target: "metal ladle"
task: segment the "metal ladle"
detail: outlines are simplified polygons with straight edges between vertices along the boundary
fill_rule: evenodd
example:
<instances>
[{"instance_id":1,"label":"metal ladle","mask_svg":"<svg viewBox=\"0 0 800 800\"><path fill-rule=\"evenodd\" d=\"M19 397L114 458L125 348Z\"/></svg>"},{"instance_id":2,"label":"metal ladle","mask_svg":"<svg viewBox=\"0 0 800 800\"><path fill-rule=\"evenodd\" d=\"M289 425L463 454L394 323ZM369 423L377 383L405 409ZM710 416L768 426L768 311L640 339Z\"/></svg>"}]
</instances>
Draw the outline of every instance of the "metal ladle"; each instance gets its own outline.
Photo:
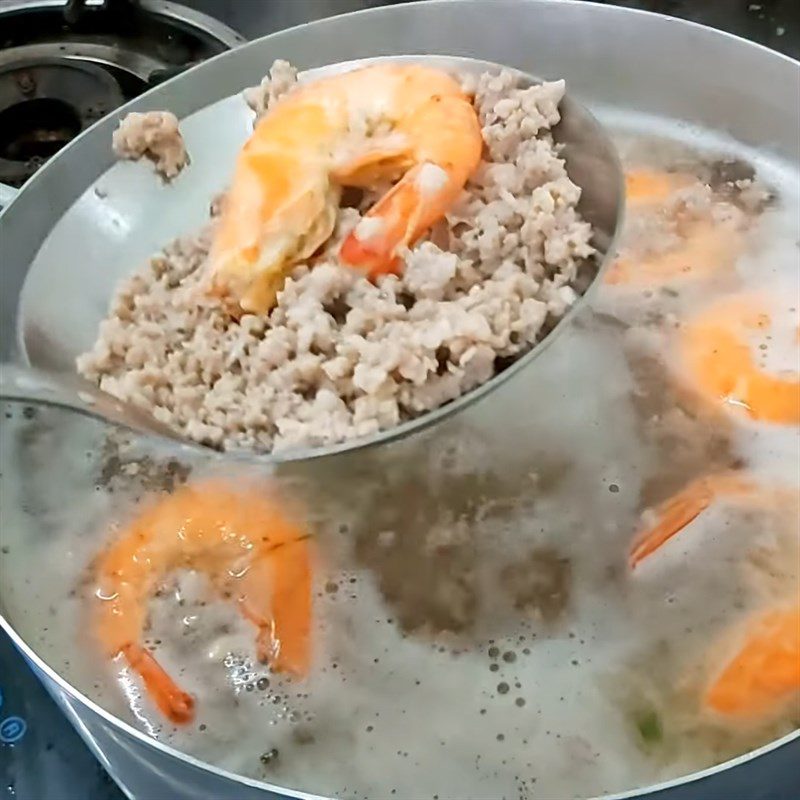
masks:
<instances>
[{"instance_id":1,"label":"metal ladle","mask_svg":"<svg viewBox=\"0 0 800 800\"><path fill-rule=\"evenodd\" d=\"M364 438L329 446L298 450L275 457L281 461L309 458L370 446L398 438L433 424L473 403L493 391L518 371L526 367L555 337L582 302L603 271L621 221L624 198L623 172L613 144L602 125L585 109L566 94L560 105L561 121L552 131L571 180L583 190L578 209L594 230L593 244L600 255L578 277L578 290L583 296L543 339L513 363L482 385L446 405L392 428ZM9 364L0 367L0 399L22 402L37 402L69 408L140 432L149 433L188 443L182 436L132 404L117 400L75 374L45 372ZM301 73L300 80L305 82L380 62L422 63L460 75L499 71L507 68L495 63L460 57L415 55L370 58L330 65ZM26 341L26 331L47 330L49 319L37 319L37 303L22 308L18 321ZM528 74L511 69L522 87L542 82ZM78 279L91 279L88 274Z\"/></svg>"}]
</instances>

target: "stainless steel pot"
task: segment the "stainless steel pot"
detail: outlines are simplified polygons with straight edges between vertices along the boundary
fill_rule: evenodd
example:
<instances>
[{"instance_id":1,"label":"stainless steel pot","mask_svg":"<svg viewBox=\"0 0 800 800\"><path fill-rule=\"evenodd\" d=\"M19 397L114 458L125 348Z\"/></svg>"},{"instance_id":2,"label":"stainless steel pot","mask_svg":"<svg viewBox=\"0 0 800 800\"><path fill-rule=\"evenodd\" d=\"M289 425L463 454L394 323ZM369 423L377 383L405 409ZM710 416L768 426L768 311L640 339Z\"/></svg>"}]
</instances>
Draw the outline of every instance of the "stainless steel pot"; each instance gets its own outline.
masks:
<instances>
[{"instance_id":1,"label":"stainless steel pot","mask_svg":"<svg viewBox=\"0 0 800 800\"><path fill-rule=\"evenodd\" d=\"M800 94L800 68L796 62L733 36L661 16L608 6L544 0L444 0L371 10L279 32L211 60L139 98L121 111L169 108L184 118L258 81L274 58L283 57L307 68L359 57L405 53L450 53L506 63L546 78L565 77L574 95L613 129L673 127L700 128L747 145L796 168L798 160L798 98ZM28 267L38 259L52 257L71 242L93 237L93 258L110 266L96 286L89 287L96 312L82 334L89 336L119 275L174 235L199 223L205 215L207 198L219 189L232 157L219 142L220 167L215 175L188 176L178 202L164 201L162 217L145 221L137 208L121 206L98 214L94 189L102 189L113 160L109 143L119 113L98 123L37 174L0 217L0 239L2 243L1 352L4 359L20 354L16 334L18 307ZM0 621L95 754L132 798L254 798L308 795L242 779L181 755L113 717L70 686L14 631L13 621L3 616ZM665 799L770 797L765 787L783 789L790 798L800 742L797 732L734 761L627 797L647 794ZM69 359L86 341L61 341L55 316L52 330L44 331L44 349ZM127 172L124 180L153 180L150 174ZM111 260L120 241L125 242L125 258ZM69 314L54 296L53 309Z\"/></svg>"}]
</instances>

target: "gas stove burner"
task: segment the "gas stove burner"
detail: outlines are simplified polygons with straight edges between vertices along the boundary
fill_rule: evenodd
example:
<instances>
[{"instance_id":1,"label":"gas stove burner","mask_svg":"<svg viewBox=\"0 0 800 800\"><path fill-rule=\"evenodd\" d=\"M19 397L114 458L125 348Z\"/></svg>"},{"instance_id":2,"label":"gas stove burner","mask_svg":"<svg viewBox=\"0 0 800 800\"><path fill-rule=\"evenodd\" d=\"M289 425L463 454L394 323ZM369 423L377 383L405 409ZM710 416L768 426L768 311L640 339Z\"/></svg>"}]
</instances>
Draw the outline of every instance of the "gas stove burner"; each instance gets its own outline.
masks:
<instances>
[{"instance_id":1,"label":"gas stove burner","mask_svg":"<svg viewBox=\"0 0 800 800\"><path fill-rule=\"evenodd\" d=\"M162 79L243 42L243 38L226 26L205 15L179 5L158 0L73 0L6 0L0 8L0 65L19 60L60 57L97 64L114 74L127 99L131 99Z\"/></svg>"},{"instance_id":2,"label":"gas stove burner","mask_svg":"<svg viewBox=\"0 0 800 800\"><path fill-rule=\"evenodd\" d=\"M207 16L174 3L151 0L3 0L0 10L0 182L18 188L51 156L93 122L149 88L199 62L242 43L244 39L228 27Z\"/></svg>"},{"instance_id":3,"label":"gas stove burner","mask_svg":"<svg viewBox=\"0 0 800 800\"><path fill-rule=\"evenodd\" d=\"M124 102L124 97L118 82L107 72L98 66L62 58L17 62L0 68L0 181L18 187L36 171L38 167L92 123Z\"/></svg>"}]
</instances>

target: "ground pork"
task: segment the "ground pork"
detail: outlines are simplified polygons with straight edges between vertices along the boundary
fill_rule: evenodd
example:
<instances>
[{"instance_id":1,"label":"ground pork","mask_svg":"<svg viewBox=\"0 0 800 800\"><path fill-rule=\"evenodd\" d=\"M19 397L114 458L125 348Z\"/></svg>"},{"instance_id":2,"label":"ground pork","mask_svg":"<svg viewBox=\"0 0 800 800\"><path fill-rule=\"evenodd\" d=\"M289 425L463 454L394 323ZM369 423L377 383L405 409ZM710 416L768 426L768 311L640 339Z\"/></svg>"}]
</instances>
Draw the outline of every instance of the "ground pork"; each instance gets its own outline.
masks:
<instances>
[{"instance_id":1,"label":"ground pork","mask_svg":"<svg viewBox=\"0 0 800 800\"><path fill-rule=\"evenodd\" d=\"M575 210L581 191L570 181L549 130L559 120L558 105L564 93L563 81L522 89L506 74L481 76L474 95L486 145L482 163L447 220L430 237L405 253L402 275L385 275L373 283L337 261L338 243L362 218L363 206L341 208L335 233L322 254L292 272L269 316L232 319L219 302L201 292L201 275L215 220L196 236L176 240L119 289L93 349L78 359L78 371L115 396L135 403L195 441L226 449L253 448L262 451L330 444L375 433L447 403L491 378L502 367L534 345L578 297L571 285L581 264L594 259L590 226ZM277 62L269 77L246 97L257 116L294 85L295 72L284 62Z\"/></svg>"},{"instance_id":2,"label":"ground pork","mask_svg":"<svg viewBox=\"0 0 800 800\"><path fill-rule=\"evenodd\" d=\"M132 112L125 116L113 134L112 145L115 154L121 158L135 160L145 157L152 162L157 173L168 181L177 176L188 163L189 157L179 129L177 116L168 111L151 111L146 113Z\"/></svg>"},{"instance_id":3,"label":"ground pork","mask_svg":"<svg viewBox=\"0 0 800 800\"><path fill-rule=\"evenodd\" d=\"M293 88L297 81L297 71L289 62L282 60L275 60L268 74L257 87L250 87L244 90L243 95L244 100L255 114L254 124L261 118L275 101Z\"/></svg>"}]
</instances>

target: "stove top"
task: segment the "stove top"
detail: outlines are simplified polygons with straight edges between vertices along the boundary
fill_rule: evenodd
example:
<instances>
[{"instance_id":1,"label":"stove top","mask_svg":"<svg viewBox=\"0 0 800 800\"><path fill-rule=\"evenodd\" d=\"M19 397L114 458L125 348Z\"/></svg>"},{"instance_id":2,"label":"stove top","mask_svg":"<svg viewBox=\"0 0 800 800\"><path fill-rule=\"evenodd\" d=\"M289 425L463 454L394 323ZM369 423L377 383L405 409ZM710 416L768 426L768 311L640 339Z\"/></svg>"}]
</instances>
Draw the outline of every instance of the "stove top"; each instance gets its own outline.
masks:
<instances>
[{"instance_id":1,"label":"stove top","mask_svg":"<svg viewBox=\"0 0 800 800\"><path fill-rule=\"evenodd\" d=\"M242 42L243 38L223 24L194 10L157 0L70 0L66 4L47 0L3 0L0 8L0 182L15 187L21 186L46 160L96 120L170 76Z\"/></svg>"},{"instance_id":2,"label":"stove top","mask_svg":"<svg viewBox=\"0 0 800 800\"><path fill-rule=\"evenodd\" d=\"M31 671L5 634L0 631L0 797L13 800L123 800L123 795L96 759L90 752Z\"/></svg>"},{"instance_id":3,"label":"stove top","mask_svg":"<svg viewBox=\"0 0 800 800\"><path fill-rule=\"evenodd\" d=\"M63 27L63 7L40 0L4 0L0 13L38 4L50 7L49 25L30 25L31 20L12 37L6 25L0 38L0 170L14 170L11 181L18 185L88 123L164 77L241 41L228 25L251 38L313 19L384 4L392 0L248 0L183 0L188 18L198 26L196 38L179 41L180 46L166 53L160 43L169 42L169 35L156 25L149 28L140 18L136 28L141 36L127 38L127 50L144 57L120 65L108 62L108 47L120 51L119 27L103 28L97 0L69 1L70 13L77 16L71 33L53 45L53 26ZM125 798L52 701L5 634L0 631L0 800L121 800ZM720 28L766 45L796 58L800 57L800 24L794 0L718 0L714 3L695 3L688 0L618 0L618 4L674 15ZM18 102L44 101L37 109L28 104L26 116L34 121L26 129L16 124L12 115L4 116L14 92ZM152 0L139 0L138 5L163 12L170 4ZM105 0L118 9L131 0ZM33 80L34 89L25 93L26 80ZM198 11L214 19L191 16Z\"/></svg>"}]
</instances>

